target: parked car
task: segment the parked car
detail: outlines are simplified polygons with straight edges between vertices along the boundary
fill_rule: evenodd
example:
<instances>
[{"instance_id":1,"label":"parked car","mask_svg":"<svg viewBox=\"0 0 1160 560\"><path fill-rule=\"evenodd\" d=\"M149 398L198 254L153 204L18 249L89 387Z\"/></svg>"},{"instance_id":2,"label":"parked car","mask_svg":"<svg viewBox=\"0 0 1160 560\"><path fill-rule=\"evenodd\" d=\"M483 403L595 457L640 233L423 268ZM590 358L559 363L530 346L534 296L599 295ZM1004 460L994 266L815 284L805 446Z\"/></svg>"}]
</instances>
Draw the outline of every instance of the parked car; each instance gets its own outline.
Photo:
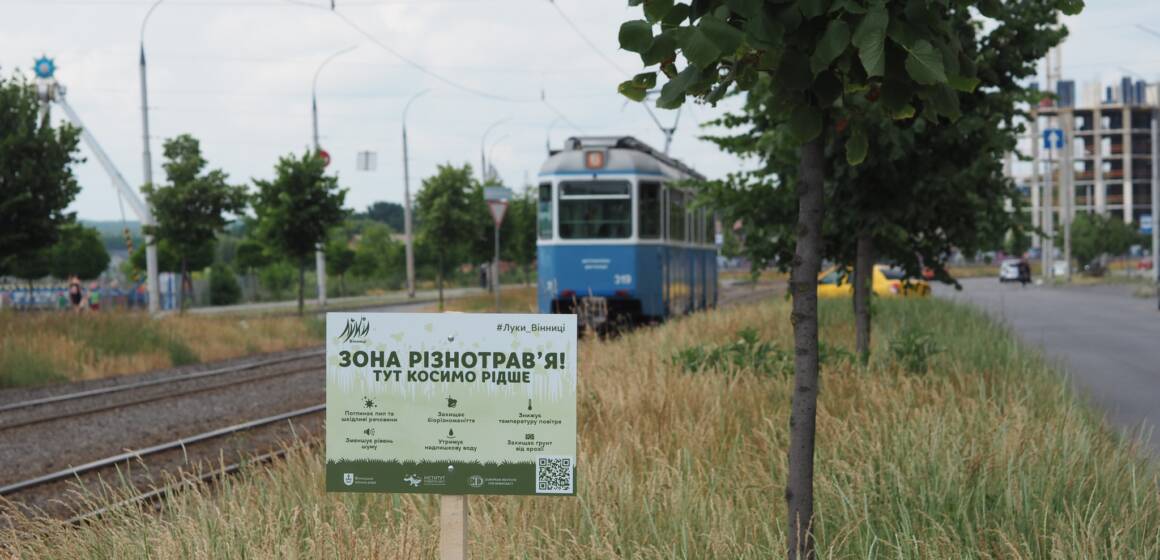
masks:
<instances>
[{"instance_id":1,"label":"parked car","mask_svg":"<svg viewBox=\"0 0 1160 560\"><path fill-rule=\"evenodd\" d=\"M931 291L930 285L924 280L920 278L907 278L904 271L899 268L882 265L875 265L873 274L872 293L881 297L925 297L930 295ZM847 269L844 274L836 267L831 267L820 274L818 278L818 296L825 298L851 297L853 293L852 276L852 271Z\"/></svg>"},{"instance_id":2,"label":"parked car","mask_svg":"<svg viewBox=\"0 0 1160 560\"><path fill-rule=\"evenodd\" d=\"M999 272L999 281L1003 283L1010 282L1018 282L1021 280L1020 261L1019 259L1005 259L1000 263Z\"/></svg>"}]
</instances>

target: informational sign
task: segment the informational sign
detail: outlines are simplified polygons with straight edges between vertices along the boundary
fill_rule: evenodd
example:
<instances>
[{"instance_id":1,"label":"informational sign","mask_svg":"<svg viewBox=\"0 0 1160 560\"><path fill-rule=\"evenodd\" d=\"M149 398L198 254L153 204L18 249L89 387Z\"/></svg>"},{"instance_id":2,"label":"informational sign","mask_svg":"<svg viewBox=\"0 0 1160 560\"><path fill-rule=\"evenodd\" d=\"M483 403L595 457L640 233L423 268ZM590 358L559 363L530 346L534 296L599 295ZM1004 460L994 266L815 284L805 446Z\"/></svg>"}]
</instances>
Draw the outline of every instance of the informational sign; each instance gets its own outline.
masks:
<instances>
[{"instance_id":1,"label":"informational sign","mask_svg":"<svg viewBox=\"0 0 1160 560\"><path fill-rule=\"evenodd\" d=\"M576 317L572 315L353 313L327 313L326 486L328 491L458 494L576 495Z\"/></svg>"},{"instance_id":2,"label":"informational sign","mask_svg":"<svg viewBox=\"0 0 1160 560\"><path fill-rule=\"evenodd\" d=\"M1148 214L1140 216L1140 232L1143 234L1151 234L1153 226L1153 220L1152 215Z\"/></svg>"}]
</instances>

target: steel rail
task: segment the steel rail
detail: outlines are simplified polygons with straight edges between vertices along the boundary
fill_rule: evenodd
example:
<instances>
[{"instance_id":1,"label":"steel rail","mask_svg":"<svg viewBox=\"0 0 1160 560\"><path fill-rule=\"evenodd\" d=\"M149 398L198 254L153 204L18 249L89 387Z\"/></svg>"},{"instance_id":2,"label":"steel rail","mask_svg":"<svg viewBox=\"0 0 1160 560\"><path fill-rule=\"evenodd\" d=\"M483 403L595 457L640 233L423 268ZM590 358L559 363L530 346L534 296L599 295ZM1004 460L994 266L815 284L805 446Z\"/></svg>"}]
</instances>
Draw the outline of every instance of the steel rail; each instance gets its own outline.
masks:
<instances>
[{"instance_id":1,"label":"steel rail","mask_svg":"<svg viewBox=\"0 0 1160 560\"><path fill-rule=\"evenodd\" d=\"M302 416L313 414L325 410L326 406L322 404L229 426L141 449L129 451L80 465L0 487L0 496L9 495L35 487L65 479L77 477L82 474L90 472L134 459L140 459L145 456L175 449L180 449L192 444Z\"/></svg>"},{"instance_id":2,"label":"steel rail","mask_svg":"<svg viewBox=\"0 0 1160 560\"><path fill-rule=\"evenodd\" d=\"M244 384L263 381L275 377L280 377L315 371L319 368L312 367L302 367L286 371L280 371L232 380L208 386L173 392L110 404L68 413L53 415L21 421L9 424L0 424L0 432L33 425L105 412L132 406L203 393Z\"/></svg>"},{"instance_id":3,"label":"steel rail","mask_svg":"<svg viewBox=\"0 0 1160 560\"><path fill-rule=\"evenodd\" d=\"M145 387L198 379L278 364L326 354L324 349L316 349L289 356L285 356L262 361L223 367L189 374L181 374L150 380L93 389L0 405L0 413L14 410L107 394Z\"/></svg>"}]
</instances>

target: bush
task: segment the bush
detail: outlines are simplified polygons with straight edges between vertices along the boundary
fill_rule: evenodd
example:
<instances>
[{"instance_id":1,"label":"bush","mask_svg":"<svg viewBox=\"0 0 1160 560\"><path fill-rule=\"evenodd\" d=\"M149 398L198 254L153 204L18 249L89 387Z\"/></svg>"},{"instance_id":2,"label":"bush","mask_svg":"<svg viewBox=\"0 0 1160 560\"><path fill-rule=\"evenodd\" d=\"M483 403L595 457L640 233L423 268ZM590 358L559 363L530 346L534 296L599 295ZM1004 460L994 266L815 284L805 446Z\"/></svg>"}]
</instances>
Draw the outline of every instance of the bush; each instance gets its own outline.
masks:
<instances>
[{"instance_id":1,"label":"bush","mask_svg":"<svg viewBox=\"0 0 1160 560\"><path fill-rule=\"evenodd\" d=\"M930 359L935 355L941 352L942 348L935 342L931 334L911 325L907 325L901 331L890 343L891 354L896 362L900 364L911 374L922 374L928 372Z\"/></svg>"},{"instance_id":2,"label":"bush","mask_svg":"<svg viewBox=\"0 0 1160 560\"><path fill-rule=\"evenodd\" d=\"M211 269L210 278L210 301L211 305L232 305L238 303L241 299L241 289L234 273L230 267L222 263L215 263Z\"/></svg>"},{"instance_id":3,"label":"bush","mask_svg":"<svg viewBox=\"0 0 1160 560\"><path fill-rule=\"evenodd\" d=\"M757 331L751 328L744 328L737 332L735 340L715 347L695 346L682 349L673 356L672 361L687 371L694 372L708 369L735 370L746 369L767 375L777 374L782 375L793 375L793 357L791 353L778 347L773 343L760 340Z\"/></svg>"}]
</instances>

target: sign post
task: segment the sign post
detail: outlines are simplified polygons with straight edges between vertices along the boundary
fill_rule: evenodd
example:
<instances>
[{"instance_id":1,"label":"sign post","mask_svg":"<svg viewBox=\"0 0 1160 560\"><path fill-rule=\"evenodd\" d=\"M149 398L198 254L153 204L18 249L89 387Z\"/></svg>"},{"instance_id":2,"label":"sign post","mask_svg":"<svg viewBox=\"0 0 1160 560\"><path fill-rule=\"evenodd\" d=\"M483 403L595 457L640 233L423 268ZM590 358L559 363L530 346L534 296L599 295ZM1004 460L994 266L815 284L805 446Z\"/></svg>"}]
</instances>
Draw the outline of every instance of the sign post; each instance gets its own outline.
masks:
<instances>
[{"instance_id":1,"label":"sign post","mask_svg":"<svg viewBox=\"0 0 1160 560\"><path fill-rule=\"evenodd\" d=\"M485 187L485 197L494 222L494 237L495 241L494 256L491 271L492 286L495 293L495 313L501 312L500 285L500 228L510 199L513 191L505 187Z\"/></svg>"},{"instance_id":2,"label":"sign post","mask_svg":"<svg viewBox=\"0 0 1160 560\"><path fill-rule=\"evenodd\" d=\"M1054 252L1055 248L1054 239L1054 220L1053 149L1062 149L1064 145L1064 135L1062 129L1056 128L1047 128L1042 131L1043 139L1043 146L1047 151L1045 179L1042 201L1043 207L1043 216L1042 220L1044 235L1044 241L1041 245L1041 258L1042 276L1046 282L1054 278Z\"/></svg>"},{"instance_id":3,"label":"sign post","mask_svg":"<svg viewBox=\"0 0 1160 560\"><path fill-rule=\"evenodd\" d=\"M443 559L466 559L468 494L574 496L576 492L576 316L568 315L360 313L328 313L326 372L326 489L335 492L441 493L440 554Z\"/></svg>"}]
</instances>

